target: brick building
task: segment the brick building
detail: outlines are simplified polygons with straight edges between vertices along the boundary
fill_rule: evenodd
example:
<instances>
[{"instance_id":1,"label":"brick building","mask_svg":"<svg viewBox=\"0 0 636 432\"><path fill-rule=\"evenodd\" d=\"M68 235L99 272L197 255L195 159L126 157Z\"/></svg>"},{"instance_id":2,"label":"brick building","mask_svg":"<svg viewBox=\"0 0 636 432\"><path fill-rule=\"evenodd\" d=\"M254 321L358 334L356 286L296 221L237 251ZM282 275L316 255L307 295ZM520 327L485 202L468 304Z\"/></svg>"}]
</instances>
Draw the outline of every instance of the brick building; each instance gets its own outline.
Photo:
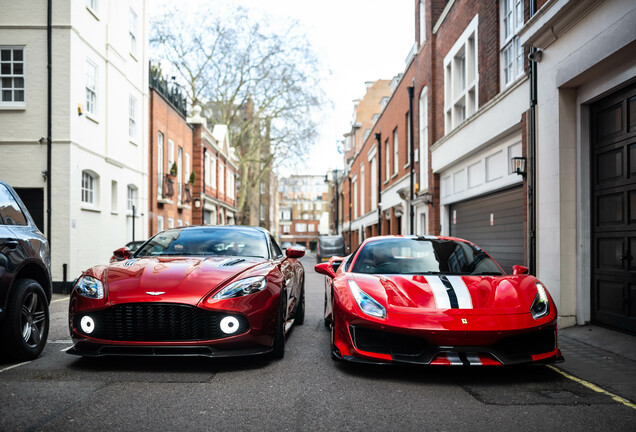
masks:
<instances>
[{"instance_id":1,"label":"brick building","mask_svg":"<svg viewBox=\"0 0 636 432\"><path fill-rule=\"evenodd\" d=\"M193 128L193 157L195 177L193 192L193 223L208 225L232 225L237 223L236 192L236 181L238 173L238 168L233 149L230 144L227 126L223 125L215 125L211 132L208 128L206 119L201 116L201 109L198 105L193 110L193 116L187 120Z\"/></svg>"},{"instance_id":2,"label":"brick building","mask_svg":"<svg viewBox=\"0 0 636 432\"><path fill-rule=\"evenodd\" d=\"M186 102L179 89L159 75L157 69L150 68L150 115L149 175L150 183L149 188L148 231L147 235L151 236L165 229L192 224L192 185L190 181L192 170L193 144L193 128L186 121Z\"/></svg>"},{"instance_id":3,"label":"brick building","mask_svg":"<svg viewBox=\"0 0 636 432\"><path fill-rule=\"evenodd\" d=\"M566 326L590 321L636 333L634 277L636 220L633 216L636 188L633 166L636 99L636 4L628 1L562 0L487 0L476 2L456 0L419 0L414 3L415 44L387 102L360 149L347 162L339 193L344 211L340 228L354 249L364 238L376 234L441 234L468 238L483 247L509 272L513 264L527 265L549 288L559 308L559 325ZM369 167L378 156L380 193L380 213L374 216L369 187ZM410 175L408 133L412 121L414 163Z\"/></svg>"}]
</instances>

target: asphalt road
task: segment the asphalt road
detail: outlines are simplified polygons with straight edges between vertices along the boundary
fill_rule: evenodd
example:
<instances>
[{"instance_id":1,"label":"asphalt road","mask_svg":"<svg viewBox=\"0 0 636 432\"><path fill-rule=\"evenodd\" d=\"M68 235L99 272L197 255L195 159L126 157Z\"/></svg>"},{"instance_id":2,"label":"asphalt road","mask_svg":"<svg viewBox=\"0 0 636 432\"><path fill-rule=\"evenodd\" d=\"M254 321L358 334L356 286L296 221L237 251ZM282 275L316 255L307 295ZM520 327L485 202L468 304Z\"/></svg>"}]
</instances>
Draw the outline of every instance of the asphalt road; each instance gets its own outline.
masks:
<instances>
[{"instance_id":1,"label":"asphalt road","mask_svg":"<svg viewBox=\"0 0 636 432\"><path fill-rule=\"evenodd\" d=\"M70 344L67 327L67 296L56 295L51 307L51 330L45 351L37 360L24 364L16 364L0 358L0 431L80 431L91 430L128 431L223 430L288 431L326 430L437 431L523 430L632 431L636 422L636 411L564 377L546 367L516 368L406 367L345 364L331 360L329 352L329 334L322 321L323 297L323 277L313 271L314 257L305 257L307 307L305 324L294 328L287 340L285 359L279 361L262 358L225 359L161 358L82 359L65 353Z\"/></svg>"}]
</instances>

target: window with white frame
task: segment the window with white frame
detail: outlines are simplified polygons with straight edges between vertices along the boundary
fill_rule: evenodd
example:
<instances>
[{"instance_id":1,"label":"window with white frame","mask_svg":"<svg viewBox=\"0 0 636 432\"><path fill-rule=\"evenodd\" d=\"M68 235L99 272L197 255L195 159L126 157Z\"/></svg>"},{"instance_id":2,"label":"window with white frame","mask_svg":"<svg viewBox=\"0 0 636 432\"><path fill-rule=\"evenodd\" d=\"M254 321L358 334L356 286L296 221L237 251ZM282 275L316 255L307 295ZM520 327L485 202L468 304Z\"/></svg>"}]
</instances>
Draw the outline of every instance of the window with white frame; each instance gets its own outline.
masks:
<instances>
[{"instance_id":1,"label":"window with white frame","mask_svg":"<svg viewBox=\"0 0 636 432\"><path fill-rule=\"evenodd\" d=\"M296 223L295 226L295 231L299 233L303 232L307 232L307 223Z\"/></svg>"},{"instance_id":2,"label":"window with white frame","mask_svg":"<svg viewBox=\"0 0 636 432\"><path fill-rule=\"evenodd\" d=\"M211 185L211 178L210 161L210 157L209 153L206 152L204 158L205 175L204 182L206 186Z\"/></svg>"},{"instance_id":3,"label":"window with white frame","mask_svg":"<svg viewBox=\"0 0 636 432\"><path fill-rule=\"evenodd\" d=\"M360 169L360 214L363 215L365 214L365 167L363 163L362 162Z\"/></svg>"},{"instance_id":4,"label":"window with white frame","mask_svg":"<svg viewBox=\"0 0 636 432\"><path fill-rule=\"evenodd\" d=\"M172 139L168 139L168 171L170 172L174 163L174 149L175 145L173 140Z\"/></svg>"},{"instance_id":5,"label":"window with white frame","mask_svg":"<svg viewBox=\"0 0 636 432\"><path fill-rule=\"evenodd\" d=\"M218 177L219 181L219 191L223 193L224 193L225 184L224 179L225 181L225 168L224 164L220 163L219 164L219 173Z\"/></svg>"},{"instance_id":6,"label":"window with white frame","mask_svg":"<svg viewBox=\"0 0 636 432\"><path fill-rule=\"evenodd\" d=\"M136 186L132 185L128 185L127 188L127 210L131 211L132 212L134 205L136 209L137 207L137 190Z\"/></svg>"},{"instance_id":7,"label":"window with white frame","mask_svg":"<svg viewBox=\"0 0 636 432\"><path fill-rule=\"evenodd\" d=\"M168 218L168 228L170 229L174 228L174 219L172 218Z\"/></svg>"},{"instance_id":8,"label":"window with white frame","mask_svg":"<svg viewBox=\"0 0 636 432\"><path fill-rule=\"evenodd\" d=\"M184 183L189 183L190 181L190 177L191 173L190 169L191 167L190 154L186 152L185 155L184 177Z\"/></svg>"},{"instance_id":9,"label":"window with white frame","mask_svg":"<svg viewBox=\"0 0 636 432\"><path fill-rule=\"evenodd\" d=\"M426 41L426 15L425 0L420 0L419 3L419 42L420 48Z\"/></svg>"},{"instance_id":10,"label":"window with white frame","mask_svg":"<svg viewBox=\"0 0 636 432\"><path fill-rule=\"evenodd\" d=\"M466 28L453 47L444 58L444 96L445 118L445 132L448 133L476 112L478 107L478 79L477 38L478 16L475 16Z\"/></svg>"},{"instance_id":11,"label":"window with white frame","mask_svg":"<svg viewBox=\"0 0 636 432\"><path fill-rule=\"evenodd\" d=\"M137 15L131 7L129 10L129 30L130 52L131 54L136 55L137 53L137 26L138 22Z\"/></svg>"},{"instance_id":12,"label":"window with white frame","mask_svg":"<svg viewBox=\"0 0 636 432\"><path fill-rule=\"evenodd\" d=\"M162 132L158 131L157 157L157 196L160 200L163 196L163 192L164 160L164 136Z\"/></svg>"},{"instance_id":13,"label":"window with white frame","mask_svg":"<svg viewBox=\"0 0 636 432\"><path fill-rule=\"evenodd\" d=\"M177 222L177 226L179 227L183 226L183 221L180 219L178 219Z\"/></svg>"},{"instance_id":14,"label":"window with white frame","mask_svg":"<svg viewBox=\"0 0 636 432\"><path fill-rule=\"evenodd\" d=\"M111 212L116 213L118 210L118 183L116 180L112 180L111 183Z\"/></svg>"},{"instance_id":15,"label":"window with white frame","mask_svg":"<svg viewBox=\"0 0 636 432\"><path fill-rule=\"evenodd\" d=\"M524 69L524 55L523 48L517 35L519 30L523 27L524 21L524 4L523 0L501 0L501 12L500 16L501 22L501 34L500 32L501 46L500 57L501 61L503 86L507 86L523 75Z\"/></svg>"},{"instance_id":16,"label":"window with white frame","mask_svg":"<svg viewBox=\"0 0 636 432\"><path fill-rule=\"evenodd\" d=\"M313 224L308 224L308 232L315 232L315 225Z\"/></svg>"},{"instance_id":17,"label":"window with white frame","mask_svg":"<svg viewBox=\"0 0 636 432\"><path fill-rule=\"evenodd\" d=\"M97 177L94 173L87 171L82 171L81 196L81 202L86 205L95 206L97 205Z\"/></svg>"},{"instance_id":18,"label":"window with white frame","mask_svg":"<svg viewBox=\"0 0 636 432\"><path fill-rule=\"evenodd\" d=\"M389 144L389 139L387 138L385 142L385 181L389 181L388 180L390 176L390 156L391 152Z\"/></svg>"},{"instance_id":19,"label":"window with white frame","mask_svg":"<svg viewBox=\"0 0 636 432\"><path fill-rule=\"evenodd\" d=\"M23 106L25 102L25 47L16 47L0 46L0 74L1 96L0 105L5 106Z\"/></svg>"},{"instance_id":20,"label":"window with white frame","mask_svg":"<svg viewBox=\"0 0 636 432\"><path fill-rule=\"evenodd\" d=\"M261 204L260 207L260 219L261 221L265 221L266 220L266 216L265 205Z\"/></svg>"},{"instance_id":21,"label":"window with white frame","mask_svg":"<svg viewBox=\"0 0 636 432\"><path fill-rule=\"evenodd\" d=\"M97 114L96 110L97 98L97 66L91 61L87 59L86 70L86 99L85 108L87 115L91 115L95 116Z\"/></svg>"},{"instance_id":22,"label":"window with white frame","mask_svg":"<svg viewBox=\"0 0 636 432\"><path fill-rule=\"evenodd\" d=\"M177 202L182 204L183 193L182 188L183 190L183 149L180 145L177 148Z\"/></svg>"},{"instance_id":23,"label":"window with white frame","mask_svg":"<svg viewBox=\"0 0 636 432\"><path fill-rule=\"evenodd\" d=\"M86 5L89 9L95 13L99 12L98 11L98 0L86 0Z\"/></svg>"},{"instance_id":24,"label":"window with white frame","mask_svg":"<svg viewBox=\"0 0 636 432\"><path fill-rule=\"evenodd\" d=\"M216 180L217 178L217 160L216 158L213 154L210 159L210 167L209 171L210 177L210 185L214 188L218 187L217 186Z\"/></svg>"},{"instance_id":25,"label":"window with white frame","mask_svg":"<svg viewBox=\"0 0 636 432\"><path fill-rule=\"evenodd\" d=\"M260 194L263 195L266 193L266 187L265 182L261 181L260 184Z\"/></svg>"},{"instance_id":26,"label":"window with white frame","mask_svg":"<svg viewBox=\"0 0 636 432\"><path fill-rule=\"evenodd\" d=\"M234 199L234 191L235 187L234 176L233 172L227 168L226 172L227 178L226 183L227 197L231 199Z\"/></svg>"},{"instance_id":27,"label":"window with white frame","mask_svg":"<svg viewBox=\"0 0 636 432\"><path fill-rule=\"evenodd\" d=\"M290 232L290 225L284 225L282 226L283 230L284 235L285 234L289 234Z\"/></svg>"},{"instance_id":28,"label":"window with white frame","mask_svg":"<svg viewBox=\"0 0 636 432\"><path fill-rule=\"evenodd\" d=\"M420 186L420 191L424 191L428 190L428 106L427 87L423 87L420 94L419 101L419 146Z\"/></svg>"},{"instance_id":29,"label":"window with white frame","mask_svg":"<svg viewBox=\"0 0 636 432\"><path fill-rule=\"evenodd\" d=\"M164 220L163 216L157 216L157 232L160 232L164 230Z\"/></svg>"},{"instance_id":30,"label":"window with white frame","mask_svg":"<svg viewBox=\"0 0 636 432\"><path fill-rule=\"evenodd\" d=\"M357 177L353 179L353 218L356 219L358 218L358 186Z\"/></svg>"},{"instance_id":31,"label":"window with white frame","mask_svg":"<svg viewBox=\"0 0 636 432\"><path fill-rule=\"evenodd\" d=\"M377 159L375 155L371 161L370 165L371 173L370 171L371 185L371 189L370 193L371 197L371 210L376 209L377 205L377 181L378 179L376 174L377 172Z\"/></svg>"},{"instance_id":32,"label":"window with white frame","mask_svg":"<svg viewBox=\"0 0 636 432\"><path fill-rule=\"evenodd\" d=\"M129 137L131 140L135 140L136 136L137 109L137 100L133 95L129 95Z\"/></svg>"},{"instance_id":33,"label":"window with white frame","mask_svg":"<svg viewBox=\"0 0 636 432\"><path fill-rule=\"evenodd\" d=\"M396 127L393 132L393 144L394 158L393 162L394 168L393 174L397 174L399 166L399 159L398 154L399 156L398 131Z\"/></svg>"}]
</instances>

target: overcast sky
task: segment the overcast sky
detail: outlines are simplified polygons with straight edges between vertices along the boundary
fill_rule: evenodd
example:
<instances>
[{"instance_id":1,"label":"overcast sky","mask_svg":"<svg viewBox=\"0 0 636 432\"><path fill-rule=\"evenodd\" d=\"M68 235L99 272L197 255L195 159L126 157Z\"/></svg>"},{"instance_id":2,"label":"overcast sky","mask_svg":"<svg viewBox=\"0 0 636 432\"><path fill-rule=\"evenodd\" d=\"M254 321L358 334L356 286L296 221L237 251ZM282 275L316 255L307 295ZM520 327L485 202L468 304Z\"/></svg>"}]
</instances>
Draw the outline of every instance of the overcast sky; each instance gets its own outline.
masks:
<instances>
[{"instance_id":1,"label":"overcast sky","mask_svg":"<svg viewBox=\"0 0 636 432\"><path fill-rule=\"evenodd\" d=\"M232 4L240 5L259 14L266 13L276 22L277 17L283 22L289 18L297 20L324 64L324 70L331 70L331 77L325 77L324 90L333 104L324 114L325 121L320 127L318 140L306 167L298 167L298 173L324 174L329 168L342 167L342 156L337 154L337 143L349 129L353 111L352 100L363 97L365 90L364 81L374 81L378 79L388 79L404 71L406 58L414 42L414 0L323 0L319 1L299 0L233 0ZM283 171L282 175L291 174Z\"/></svg>"}]
</instances>

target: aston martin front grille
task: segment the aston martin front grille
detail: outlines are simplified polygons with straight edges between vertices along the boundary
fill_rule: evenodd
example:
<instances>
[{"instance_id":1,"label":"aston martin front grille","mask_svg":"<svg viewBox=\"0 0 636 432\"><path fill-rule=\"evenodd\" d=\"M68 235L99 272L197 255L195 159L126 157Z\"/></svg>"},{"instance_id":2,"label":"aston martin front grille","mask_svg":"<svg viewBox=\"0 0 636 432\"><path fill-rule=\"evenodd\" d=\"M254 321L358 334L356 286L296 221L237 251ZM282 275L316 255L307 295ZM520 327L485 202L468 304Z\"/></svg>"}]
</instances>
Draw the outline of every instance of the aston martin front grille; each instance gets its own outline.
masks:
<instances>
[{"instance_id":1,"label":"aston martin front grille","mask_svg":"<svg viewBox=\"0 0 636 432\"><path fill-rule=\"evenodd\" d=\"M240 315L232 314L216 311L209 311L188 305L160 303L131 303L118 305L102 310L78 315L75 319L75 328L81 333L93 338L115 341L191 341L220 339L241 334L249 330L249 324L246 318ZM220 320L227 316L234 316L240 324L238 330L230 335L223 333L220 328ZM94 329L89 335L83 332L80 324L82 317L89 315L94 321Z\"/></svg>"}]
</instances>

